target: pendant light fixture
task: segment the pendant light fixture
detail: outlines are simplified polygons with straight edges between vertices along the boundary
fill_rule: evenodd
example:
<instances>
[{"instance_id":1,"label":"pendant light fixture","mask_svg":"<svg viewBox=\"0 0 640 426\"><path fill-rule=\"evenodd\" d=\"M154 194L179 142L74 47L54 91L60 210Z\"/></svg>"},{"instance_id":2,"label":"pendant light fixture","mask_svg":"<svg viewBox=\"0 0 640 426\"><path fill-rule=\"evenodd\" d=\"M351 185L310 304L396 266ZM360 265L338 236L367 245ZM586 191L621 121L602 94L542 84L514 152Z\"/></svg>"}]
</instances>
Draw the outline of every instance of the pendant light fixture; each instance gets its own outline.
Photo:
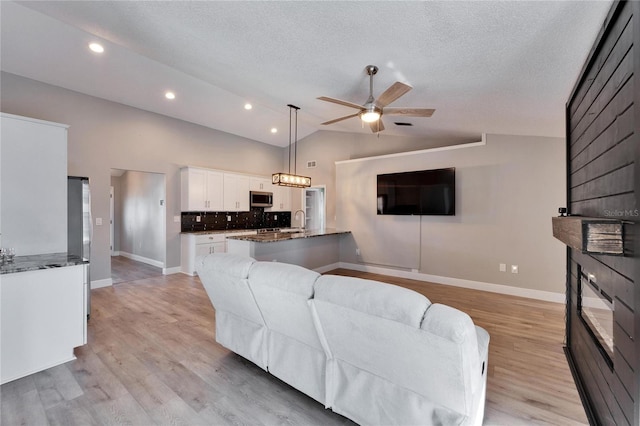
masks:
<instances>
[{"instance_id":1,"label":"pendant light fixture","mask_svg":"<svg viewBox=\"0 0 640 426\"><path fill-rule=\"evenodd\" d=\"M289 168L288 173L276 173L272 174L272 184L282 186L302 188L311 187L311 178L309 177L297 175L297 169L296 165L297 155L297 118L299 107L291 104L287 104L290 110L289 137L289 143L288 152L289 162L288 166ZM294 170L292 175L291 171L291 156L292 134L292 114L295 110L295 140L294 163Z\"/></svg>"}]
</instances>

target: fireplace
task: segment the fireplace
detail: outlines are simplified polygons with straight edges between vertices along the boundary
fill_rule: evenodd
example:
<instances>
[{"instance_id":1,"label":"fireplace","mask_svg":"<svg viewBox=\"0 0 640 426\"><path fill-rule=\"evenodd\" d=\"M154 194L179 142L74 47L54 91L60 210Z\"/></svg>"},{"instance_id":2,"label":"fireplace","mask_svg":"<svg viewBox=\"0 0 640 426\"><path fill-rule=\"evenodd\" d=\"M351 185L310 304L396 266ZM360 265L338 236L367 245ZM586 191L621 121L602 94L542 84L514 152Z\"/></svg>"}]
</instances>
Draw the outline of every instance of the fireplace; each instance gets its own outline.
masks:
<instances>
[{"instance_id":1,"label":"fireplace","mask_svg":"<svg viewBox=\"0 0 640 426\"><path fill-rule=\"evenodd\" d=\"M602 287L598 286L597 280L595 276L584 269L580 266L579 283L578 312L580 318L585 325L596 345L610 368L613 368L614 350L613 334L614 318L614 303L612 298Z\"/></svg>"}]
</instances>

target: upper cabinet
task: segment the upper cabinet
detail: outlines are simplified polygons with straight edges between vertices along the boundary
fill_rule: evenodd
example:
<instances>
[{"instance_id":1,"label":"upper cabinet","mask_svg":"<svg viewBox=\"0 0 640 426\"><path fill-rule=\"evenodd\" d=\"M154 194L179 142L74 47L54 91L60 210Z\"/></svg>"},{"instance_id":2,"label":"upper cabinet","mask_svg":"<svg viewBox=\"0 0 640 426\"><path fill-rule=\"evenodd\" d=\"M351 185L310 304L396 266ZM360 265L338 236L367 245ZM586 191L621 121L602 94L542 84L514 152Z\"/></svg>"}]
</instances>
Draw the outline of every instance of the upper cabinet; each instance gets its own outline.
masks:
<instances>
[{"instance_id":1,"label":"upper cabinet","mask_svg":"<svg viewBox=\"0 0 640 426\"><path fill-rule=\"evenodd\" d=\"M270 180L266 178L256 177L250 177L250 190L255 191L272 192L272 184Z\"/></svg>"},{"instance_id":2,"label":"upper cabinet","mask_svg":"<svg viewBox=\"0 0 640 426\"><path fill-rule=\"evenodd\" d=\"M291 211L291 188L282 186L274 185L270 184L271 186L269 192L273 192L273 206L265 210L272 211Z\"/></svg>"},{"instance_id":3,"label":"upper cabinet","mask_svg":"<svg viewBox=\"0 0 640 426\"><path fill-rule=\"evenodd\" d=\"M1 153L0 196L2 203L0 214L2 226L2 246L15 248L18 255L26 255L61 252L67 252L67 125L2 113L0 127L0 149Z\"/></svg>"},{"instance_id":4,"label":"upper cabinet","mask_svg":"<svg viewBox=\"0 0 640 426\"><path fill-rule=\"evenodd\" d=\"M223 211L249 211L250 209L249 197L250 187L250 178L247 176L228 173L224 173L224 196Z\"/></svg>"},{"instance_id":5,"label":"upper cabinet","mask_svg":"<svg viewBox=\"0 0 640 426\"><path fill-rule=\"evenodd\" d=\"M224 175L222 172L190 167L181 169L181 211L223 211L223 206Z\"/></svg>"},{"instance_id":6,"label":"upper cabinet","mask_svg":"<svg viewBox=\"0 0 640 426\"><path fill-rule=\"evenodd\" d=\"M250 191L273 192L273 206L264 210L275 212L291 210L291 188L273 185L268 177L254 176L196 167L183 167L181 171L181 211L202 212L214 211L225 212L250 211Z\"/></svg>"}]
</instances>

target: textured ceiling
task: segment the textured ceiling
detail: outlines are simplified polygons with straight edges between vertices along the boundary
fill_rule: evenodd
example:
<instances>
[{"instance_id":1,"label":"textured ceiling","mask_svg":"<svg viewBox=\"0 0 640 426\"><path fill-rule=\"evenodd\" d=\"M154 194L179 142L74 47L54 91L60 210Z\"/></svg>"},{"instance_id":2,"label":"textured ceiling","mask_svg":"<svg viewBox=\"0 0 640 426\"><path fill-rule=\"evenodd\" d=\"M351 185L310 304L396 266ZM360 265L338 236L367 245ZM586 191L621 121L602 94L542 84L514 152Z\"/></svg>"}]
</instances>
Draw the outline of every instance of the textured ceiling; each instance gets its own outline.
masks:
<instances>
[{"instance_id":1,"label":"textured ceiling","mask_svg":"<svg viewBox=\"0 0 640 426\"><path fill-rule=\"evenodd\" d=\"M429 138L470 139L485 133L564 136L564 104L610 7L611 1L563 1L329 2L325 1L203 2L108 1L14 2L0 1L1 69L8 72L283 147L288 143L288 103L299 105L299 138L320 129L372 133L355 118L327 127L319 123L356 111L315 99L319 96L333 97L359 104L365 103L369 91L365 65L374 64L381 68L374 80L374 96L397 80L412 84L413 90L389 106L436 108L432 118L385 117L385 134ZM90 41L102 41L107 51L98 57L85 48ZM167 90L175 90L177 98L170 103L162 95ZM397 127L393 121L411 122L413 127ZM246 101L255 105L251 112L242 109ZM279 127L279 134L270 134L270 128Z\"/></svg>"}]
</instances>

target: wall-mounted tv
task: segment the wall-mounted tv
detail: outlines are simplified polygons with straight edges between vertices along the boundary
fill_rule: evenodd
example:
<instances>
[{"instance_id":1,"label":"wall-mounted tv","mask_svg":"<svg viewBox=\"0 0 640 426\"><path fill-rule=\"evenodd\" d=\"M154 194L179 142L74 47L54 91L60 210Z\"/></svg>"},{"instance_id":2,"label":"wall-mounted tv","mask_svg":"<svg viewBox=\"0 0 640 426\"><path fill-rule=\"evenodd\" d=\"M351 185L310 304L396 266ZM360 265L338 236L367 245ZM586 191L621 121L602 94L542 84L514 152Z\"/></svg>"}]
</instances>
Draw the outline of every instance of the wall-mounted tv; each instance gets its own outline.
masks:
<instances>
[{"instance_id":1,"label":"wall-mounted tv","mask_svg":"<svg viewBox=\"0 0 640 426\"><path fill-rule=\"evenodd\" d=\"M437 169L377 175L377 215L455 215L455 168Z\"/></svg>"}]
</instances>

